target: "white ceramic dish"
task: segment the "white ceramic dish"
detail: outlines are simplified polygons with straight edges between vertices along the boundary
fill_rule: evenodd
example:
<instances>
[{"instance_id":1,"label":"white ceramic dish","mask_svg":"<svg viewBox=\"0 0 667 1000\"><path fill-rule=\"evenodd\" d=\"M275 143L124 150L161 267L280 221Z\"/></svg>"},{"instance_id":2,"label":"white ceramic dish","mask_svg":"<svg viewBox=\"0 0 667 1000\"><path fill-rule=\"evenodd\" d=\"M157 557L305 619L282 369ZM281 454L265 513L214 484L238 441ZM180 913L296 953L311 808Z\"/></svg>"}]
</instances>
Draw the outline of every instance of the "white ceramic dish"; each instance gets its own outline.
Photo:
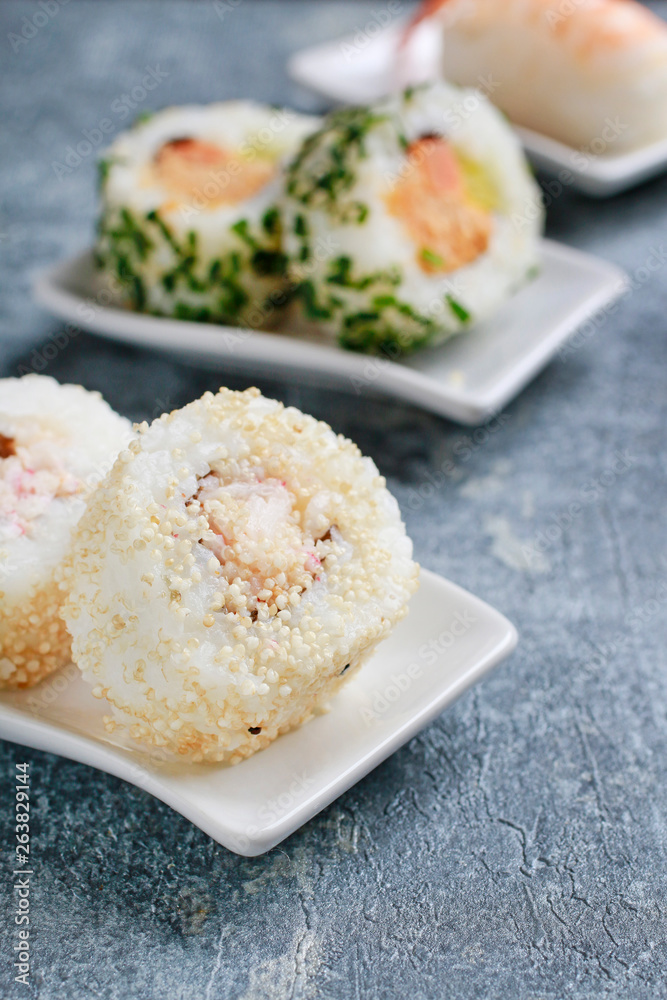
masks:
<instances>
[{"instance_id":1,"label":"white ceramic dish","mask_svg":"<svg viewBox=\"0 0 667 1000\"><path fill-rule=\"evenodd\" d=\"M39 304L72 324L112 338L159 349L226 370L288 374L293 381L336 383L359 395L373 390L395 395L464 424L480 424L502 408L539 372L580 325L623 293L626 277L614 265L551 241L543 241L541 274L511 299L492 318L439 347L423 351L398 363L345 351L335 345L277 333L265 333L149 316L99 303L90 251L58 264L36 277L34 292Z\"/></svg>"},{"instance_id":2,"label":"white ceramic dish","mask_svg":"<svg viewBox=\"0 0 667 1000\"><path fill-rule=\"evenodd\" d=\"M332 99L345 103L363 103L375 100L400 87L438 77L441 57L440 32L427 22L422 23L397 60L398 47L405 23L391 24L377 34L370 22L370 31L364 25L356 34L296 52L288 61L288 73L298 82ZM526 152L535 165L556 176L564 186L572 186L592 196L606 197L620 192L667 170L667 139L628 153L614 156L613 151L597 156L577 150L531 130L518 128Z\"/></svg>"},{"instance_id":3,"label":"white ceramic dish","mask_svg":"<svg viewBox=\"0 0 667 1000\"><path fill-rule=\"evenodd\" d=\"M516 647L517 631L501 614L457 586L423 569L421 587L411 603L410 613L368 663L335 698L329 710L236 767L213 765L168 765L158 751L149 757L111 742L101 722L105 709L93 696L73 665L29 691L0 693L0 737L90 765L139 786L171 806L231 851L251 857L269 850L305 823L412 737Z\"/></svg>"}]
</instances>

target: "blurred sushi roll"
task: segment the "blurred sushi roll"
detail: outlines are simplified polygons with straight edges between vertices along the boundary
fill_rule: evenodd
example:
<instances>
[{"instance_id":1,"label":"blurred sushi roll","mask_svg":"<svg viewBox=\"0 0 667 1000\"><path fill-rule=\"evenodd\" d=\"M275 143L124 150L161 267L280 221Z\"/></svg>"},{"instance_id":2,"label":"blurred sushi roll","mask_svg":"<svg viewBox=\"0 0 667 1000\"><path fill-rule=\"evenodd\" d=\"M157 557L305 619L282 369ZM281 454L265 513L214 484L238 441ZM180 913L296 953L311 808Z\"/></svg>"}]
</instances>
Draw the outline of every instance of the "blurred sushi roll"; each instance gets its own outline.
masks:
<instances>
[{"instance_id":1,"label":"blurred sushi roll","mask_svg":"<svg viewBox=\"0 0 667 1000\"><path fill-rule=\"evenodd\" d=\"M350 349L394 355L440 341L493 312L537 268L543 217L541 198L514 133L482 94L441 83L411 89L369 108L350 108L332 113L319 130L307 137L287 173L285 204L285 242L302 312Z\"/></svg>"},{"instance_id":2,"label":"blurred sushi roll","mask_svg":"<svg viewBox=\"0 0 667 1000\"><path fill-rule=\"evenodd\" d=\"M132 437L131 423L115 413L99 395L74 385L61 385L51 378L38 375L28 375L22 378L0 380L0 687L30 687L70 659L70 639L60 615L62 596L57 580L61 565L70 549L72 533L84 509L88 495Z\"/></svg>"},{"instance_id":3,"label":"blurred sushi roll","mask_svg":"<svg viewBox=\"0 0 667 1000\"><path fill-rule=\"evenodd\" d=\"M242 100L205 106L171 107L136 125L113 143L101 165L101 214L97 247L97 264L120 289L128 304L137 310L184 319L257 327L272 323L285 295L285 258L282 250L280 214L276 204L281 185L281 167L319 120Z\"/></svg>"},{"instance_id":4,"label":"blurred sushi roll","mask_svg":"<svg viewBox=\"0 0 667 1000\"><path fill-rule=\"evenodd\" d=\"M73 638L73 657L98 698L107 699L114 711L106 720L108 730L188 759L237 762L271 743L278 735L302 723L353 674L406 611L407 600L416 589L418 571L397 505L372 461L326 424L264 397L255 389L238 392L222 389L142 427L93 498L81 522L66 577L69 595L64 614Z\"/></svg>"},{"instance_id":5,"label":"blurred sushi roll","mask_svg":"<svg viewBox=\"0 0 667 1000\"><path fill-rule=\"evenodd\" d=\"M514 122L578 148L571 161L580 168L591 158L609 153L621 154L667 137L667 23L637 0L423 0L412 26L429 17L442 34L442 74L449 80L464 86L487 84L494 101Z\"/></svg>"}]
</instances>

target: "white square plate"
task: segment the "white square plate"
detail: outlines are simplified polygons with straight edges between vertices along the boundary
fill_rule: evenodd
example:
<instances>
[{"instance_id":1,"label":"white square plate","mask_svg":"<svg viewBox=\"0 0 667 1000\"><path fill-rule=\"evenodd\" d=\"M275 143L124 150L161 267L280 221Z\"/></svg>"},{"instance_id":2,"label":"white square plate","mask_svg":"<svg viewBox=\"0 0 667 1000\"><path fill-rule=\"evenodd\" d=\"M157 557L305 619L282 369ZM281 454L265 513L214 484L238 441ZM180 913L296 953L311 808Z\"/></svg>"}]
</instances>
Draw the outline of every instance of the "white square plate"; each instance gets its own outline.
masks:
<instances>
[{"instance_id":1,"label":"white square plate","mask_svg":"<svg viewBox=\"0 0 667 1000\"><path fill-rule=\"evenodd\" d=\"M159 750L147 756L112 742L101 723L105 710L72 664L34 689L0 693L0 737L90 765L139 786L171 806L228 849L246 856L255 856L269 850L304 824L411 738L514 649L518 636L513 626L500 613L457 586L423 569L420 589L411 602L409 614L363 668L334 699L329 710L238 765L167 765Z\"/></svg>"},{"instance_id":2,"label":"white square plate","mask_svg":"<svg viewBox=\"0 0 667 1000\"><path fill-rule=\"evenodd\" d=\"M584 253L547 240L542 243L541 274L501 307L494 316L436 348L423 350L397 363L344 350L336 345L279 333L267 333L144 315L119 307L99 305L91 251L57 264L37 277L33 288L38 303L68 322L108 337L159 349L226 370L281 373L294 381L335 383L357 393L380 390L465 424L478 425L500 410L546 365L557 350L585 321L619 297L626 287L626 277L616 266Z\"/></svg>"},{"instance_id":3,"label":"white square plate","mask_svg":"<svg viewBox=\"0 0 667 1000\"><path fill-rule=\"evenodd\" d=\"M345 103L368 103L405 86L436 78L440 75L441 53L441 33L435 25L426 21L421 24L398 58L399 43L406 23L392 24L373 36L363 30L354 35L305 49L294 54L288 62L288 71L293 79L331 99ZM517 128L528 157L539 167L558 176L565 170L568 174L567 184L596 197L611 196L667 170L667 138L637 150L617 155L610 153L598 156L586 154L530 129ZM371 19L370 27L377 27Z\"/></svg>"}]
</instances>

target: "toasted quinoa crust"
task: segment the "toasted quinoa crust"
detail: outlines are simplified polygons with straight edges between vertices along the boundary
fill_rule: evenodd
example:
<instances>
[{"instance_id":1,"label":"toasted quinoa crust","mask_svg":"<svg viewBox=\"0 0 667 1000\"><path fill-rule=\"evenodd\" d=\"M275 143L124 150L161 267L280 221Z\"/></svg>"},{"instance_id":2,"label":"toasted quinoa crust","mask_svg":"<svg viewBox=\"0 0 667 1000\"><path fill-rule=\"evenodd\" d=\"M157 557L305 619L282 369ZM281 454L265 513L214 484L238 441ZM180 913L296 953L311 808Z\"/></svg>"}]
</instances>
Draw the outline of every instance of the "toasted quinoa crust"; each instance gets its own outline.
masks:
<instances>
[{"instance_id":1,"label":"toasted quinoa crust","mask_svg":"<svg viewBox=\"0 0 667 1000\"><path fill-rule=\"evenodd\" d=\"M140 437L122 454L83 516L65 577L69 593L63 613L73 636L73 656L97 697L107 699L114 711L106 720L108 730L190 760L238 762L310 717L357 669L405 612L418 575L397 506L374 466L351 442L335 434L328 426L249 390L243 393L221 390L142 427ZM277 543L272 527L254 544L247 534L228 540L222 564L203 543L210 523L191 498L212 465L233 484L252 472L288 491L292 508L284 523L311 539L314 570L305 584L303 568L287 565L294 552Z\"/></svg>"},{"instance_id":2,"label":"toasted quinoa crust","mask_svg":"<svg viewBox=\"0 0 667 1000\"><path fill-rule=\"evenodd\" d=\"M85 507L87 497L111 465L121 447L126 446L133 434L130 422L113 411L99 394L79 386L58 384L53 378L30 373L22 378L0 380L0 424L5 444L10 446L2 456L2 510L0 514L0 688L25 688L36 684L70 660L70 638L60 614L64 597L58 583L61 565L68 552L74 528ZM8 469L4 459L15 464ZM44 463L44 453L52 460Z\"/></svg>"},{"instance_id":3,"label":"toasted quinoa crust","mask_svg":"<svg viewBox=\"0 0 667 1000\"><path fill-rule=\"evenodd\" d=\"M70 636L60 615L63 597L55 578L34 587L28 595L23 595L18 603L12 601L8 594L0 590L0 688L25 688L33 686L69 661L71 644Z\"/></svg>"}]
</instances>

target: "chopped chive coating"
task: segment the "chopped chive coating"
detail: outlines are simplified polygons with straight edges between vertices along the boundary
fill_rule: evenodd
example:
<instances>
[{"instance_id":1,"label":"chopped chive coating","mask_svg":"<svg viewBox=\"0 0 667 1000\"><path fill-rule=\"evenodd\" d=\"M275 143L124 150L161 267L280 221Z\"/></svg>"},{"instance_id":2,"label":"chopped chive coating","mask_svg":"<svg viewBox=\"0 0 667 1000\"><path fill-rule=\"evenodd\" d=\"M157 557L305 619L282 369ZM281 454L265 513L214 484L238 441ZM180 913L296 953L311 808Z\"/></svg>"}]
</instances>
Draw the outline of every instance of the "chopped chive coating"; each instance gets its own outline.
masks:
<instances>
[{"instance_id":1,"label":"chopped chive coating","mask_svg":"<svg viewBox=\"0 0 667 1000\"><path fill-rule=\"evenodd\" d=\"M453 314L463 323L468 323L471 318L471 314L456 300L449 294L446 295L446 300Z\"/></svg>"},{"instance_id":2,"label":"chopped chive coating","mask_svg":"<svg viewBox=\"0 0 667 1000\"><path fill-rule=\"evenodd\" d=\"M290 260L287 267L295 283L294 293L306 317L322 324L337 337L340 345L350 350L385 355L393 358L442 339L473 318L466 308L436 285L428 307L414 305L404 262L378 268L368 267L361 252L351 253L355 238L349 228L374 226L387 210L368 179L375 166L363 162L377 155L370 135L379 129L379 147L385 149L393 141L397 158L403 160L410 145L406 127L392 113L361 108L342 109L329 115L322 128L308 137L288 169L286 187L287 219ZM446 270L447 261L429 246L415 247L415 260L427 265L434 272ZM346 252L321 253L328 237L335 250L338 232ZM403 101L417 103L421 87L407 91Z\"/></svg>"},{"instance_id":3,"label":"chopped chive coating","mask_svg":"<svg viewBox=\"0 0 667 1000\"><path fill-rule=\"evenodd\" d=\"M149 121L154 116L154 112L148 110L144 110L137 115L134 120L131 127L134 128L143 124Z\"/></svg>"},{"instance_id":4,"label":"chopped chive coating","mask_svg":"<svg viewBox=\"0 0 667 1000\"><path fill-rule=\"evenodd\" d=\"M444 267L444 262L443 258L429 249L425 247L421 249L420 254L421 259L427 264L435 268L440 269Z\"/></svg>"},{"instance_id":5,"label":"chopped chive coating","mask_svg":"<svg viewBox=\"0 0 667 1000\"><path fill-rule=\"evenodd\" d=\"M266 211L262 219L262 225L266 233L272 235L278 234L280 231L280 212L275 208L271 208Z\"/></svg>"},{"instance_id":6,"label":"chopped chive coating","mask_svg":"<svg viewBox=\"0 0 667 1000\"><path fill-rule=\"evenodd\" d=\"M354 186L356 179L355 163L366 157L365 139L370 129L385 118L364 107L352 107L336 112L330 116L325 127L305 139L299 152L288 169L286 190L288 194L307 207L327 206L328 210L343 217L350 211L350 206L342 196ZM367 212L367 207L352 203L352 210L359 222L363 222ZM318 160L318 170L311 169L310 158Z\"/></svg>"},{"instance_id":7,"label":"chopped chive coating","mask_svg":"<svg viewBox=\"0 0 667 1000\"><path fill-rule=\"evenodd\" d=\"M287 259L280 246L281 216L276 206L266 210L256 225L243 218L230 227L226 252L212 259L204 257L199 233L193 228L179 236L158 209L141 216L122 206L116 211L107 210L101 217L98 227L99 238L95 258L98 267L112 271L133 308L156 315L172 315L179 319L235 325L261 325L265 316L274 313L277 307L275 301L286 279ZM106 177L109 169L100 166L100 175ZM145 272L146 268L150 268L150 287ZM269 287L264 289L261 283L269 281Z\"/></svg>"}]
</instances>

